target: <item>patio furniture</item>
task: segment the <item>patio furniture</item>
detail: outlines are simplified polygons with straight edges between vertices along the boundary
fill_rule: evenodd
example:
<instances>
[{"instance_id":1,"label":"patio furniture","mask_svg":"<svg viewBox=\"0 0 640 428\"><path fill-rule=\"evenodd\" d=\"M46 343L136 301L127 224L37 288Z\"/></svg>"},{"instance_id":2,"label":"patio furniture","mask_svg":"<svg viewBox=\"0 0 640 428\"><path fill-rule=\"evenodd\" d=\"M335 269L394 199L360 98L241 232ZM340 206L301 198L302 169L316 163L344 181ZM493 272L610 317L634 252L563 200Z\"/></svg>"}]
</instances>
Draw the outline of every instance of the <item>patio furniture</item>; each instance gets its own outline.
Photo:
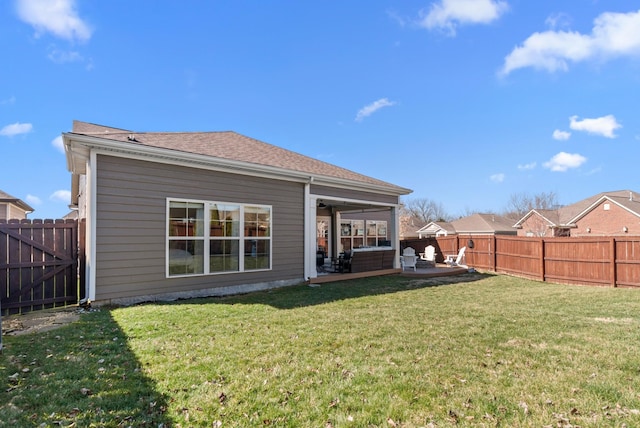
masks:
<instances>
[{"instance_id":1,"label":"patio furniture","mask_svg":"<svg viewBox=\"0 0 640 428\"><path fill-rule=\"evenodd\" d=\"M420 253L420 260L426 261L430 265L434 267L435 267L436 263L435 258L437 253L435 253L435 247L431 245L425 247L425 251L424 253Z\"/></svg>"},{"instance_id":2,"label":"patio furniture","mask_svg":"<svg viewBox=\"0 0 640 428\"><path fill-rule=\"evenodd\" d=\"M416 266L417 258L415 251L412 247L408 247L403 250L401 260L402 272L407 267L412 268L416 272Z\"/></svg>"},{"instance_id":3,"label":"patio furniture","mask_svg":"<svg viewBox=\"0 0 640 428\"><path fill-rule=\"evenodd\" d=\"M464 255L466 248L467 247L462 247L459 251L457 255L458 256L452 255L448 255L446 259L445 258L445 262L449 267L460 266L464 266L463 262L464 260ZM453 258L456 257L455 259Z\"/></svg>"},{"instance_id":4,"label":"patio furniture","mask_svg":"<svg viewBox=\"0 0 640 428\"><path fill-rule=\"evenodd\" d=\"M342 254L340 254L338 261L338 271L341 273L347 272L351 272L351 268L352 252L350 251L346 251Z\"/></svg>"}]
</instances>

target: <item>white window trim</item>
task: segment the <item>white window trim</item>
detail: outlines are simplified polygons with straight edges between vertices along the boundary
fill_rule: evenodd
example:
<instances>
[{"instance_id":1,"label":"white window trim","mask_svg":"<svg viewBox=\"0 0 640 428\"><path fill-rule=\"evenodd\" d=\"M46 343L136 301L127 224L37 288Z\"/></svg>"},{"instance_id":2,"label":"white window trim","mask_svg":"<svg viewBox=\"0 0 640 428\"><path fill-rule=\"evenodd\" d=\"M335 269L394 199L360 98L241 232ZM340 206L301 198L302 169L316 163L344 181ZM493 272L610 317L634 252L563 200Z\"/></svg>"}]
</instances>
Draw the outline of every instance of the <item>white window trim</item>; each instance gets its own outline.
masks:
<instances>
[{"instance_id":1,"label":"white window trim","mask_svg":"<svg viewBox=\"0 0 640 428\"><path fill-rule=\"evenodd\" d=\"M220 275L237 274L251 272L271 271L273 268L273 209L272 205L219 201L178 198L166 198L165 229L165 278L172 278L193 277L211 275ZM209 235L210 214L212 206L217 204L224 205L234 205L240 207L239 232L238 237L224 239L239 241L239 265L237 271L210 272L208 260L210 259L210 247L209 243L212 239ZM173 240L186 239L202 240L204 243L204 272L187 274L170 275L169 270L169 241ZM191 237L172 237L169 235L170 231L170 206L171 202L179 202L199 204L204 204L204 236L200 237L196 236ZM255 207L269 209L269 237L264 237L244 236L244 215L246 207ZM261 269L251 269L245 270L244 263L244 259L245 241L248 239L264 240L269 242L269 267Z\"/></svg>"}]
</instances>

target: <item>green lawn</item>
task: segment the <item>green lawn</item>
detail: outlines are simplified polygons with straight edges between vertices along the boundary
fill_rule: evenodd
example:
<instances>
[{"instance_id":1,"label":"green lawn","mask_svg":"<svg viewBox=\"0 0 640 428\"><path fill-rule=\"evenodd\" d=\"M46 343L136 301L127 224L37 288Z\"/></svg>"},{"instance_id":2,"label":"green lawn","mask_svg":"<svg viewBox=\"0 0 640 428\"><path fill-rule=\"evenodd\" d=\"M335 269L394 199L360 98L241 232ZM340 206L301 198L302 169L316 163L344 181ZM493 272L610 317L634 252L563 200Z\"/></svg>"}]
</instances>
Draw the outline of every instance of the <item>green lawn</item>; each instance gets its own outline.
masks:
<instances>
[{"instance_id":1,"label":"green lawn","mask_svg":"<svg viewBox=\"0 0 640 428\"><path fill-rule=\"evenodd\" d=\"M192 300L121 308L104 308L82 315L80 321L54 331L30 335L5 337L0 363L0 427L28 426L241 427L266 426L307 427L395 427L502 426L563 427L640 426L640 290L555 285L503 276L468 274L451 283L452 277L431 281L394 276L347 281L314 287L302 286L235 297Z\"/></svg>"}]
</instances>

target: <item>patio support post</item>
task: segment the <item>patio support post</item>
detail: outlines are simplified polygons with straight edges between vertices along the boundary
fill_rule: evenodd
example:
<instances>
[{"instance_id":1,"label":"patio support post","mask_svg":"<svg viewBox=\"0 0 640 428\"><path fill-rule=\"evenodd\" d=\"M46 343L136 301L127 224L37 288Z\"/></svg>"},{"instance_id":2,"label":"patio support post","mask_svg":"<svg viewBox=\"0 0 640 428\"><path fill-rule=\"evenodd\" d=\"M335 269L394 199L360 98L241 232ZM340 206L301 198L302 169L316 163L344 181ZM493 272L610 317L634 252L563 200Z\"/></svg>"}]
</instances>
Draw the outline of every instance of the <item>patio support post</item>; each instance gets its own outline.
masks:
<instances>
[{"instance_id":1,"label":"patio support post","mask_svg":"<svg viewBox=\"0 0 640 428\"><path fill-rule=\"evenodd\" d=\"M396 268L400 268L400 253L399 220L399 213L398 206L396 205L391 207L390 212L391 222L389 229L390 239L393 244L392 246L396 251L393 267Z\"/></svg>"},{"instance_id":2,"label":"patio support post","mask_svg":"<svg viewBox=\"0 0 640 428\"><path fill-rule=\"evenodd\" d=\"M317 198L310 195L310 186L311 178L310 182L305 184L304 207L304 215L305 219L304 224L304 278L307 280L317 277L316 257L317 249L317 235L316 227L317 217L316 213L317 209Z\"/></svg>"},{"instance_id":3,"label":"patio support post","mask_svg":"<svg viewBox=\"0 0 640 428\"><path fill-rule=\"evenodd\" d=\"M341 251L341 236L340 232L341 226L341 212L334 209L336 208L332 208L332 212L334 213L333 220L332 228L332 232L335 238L333 241L333 256L337 258Z\"/></svg>"}]
</instances>

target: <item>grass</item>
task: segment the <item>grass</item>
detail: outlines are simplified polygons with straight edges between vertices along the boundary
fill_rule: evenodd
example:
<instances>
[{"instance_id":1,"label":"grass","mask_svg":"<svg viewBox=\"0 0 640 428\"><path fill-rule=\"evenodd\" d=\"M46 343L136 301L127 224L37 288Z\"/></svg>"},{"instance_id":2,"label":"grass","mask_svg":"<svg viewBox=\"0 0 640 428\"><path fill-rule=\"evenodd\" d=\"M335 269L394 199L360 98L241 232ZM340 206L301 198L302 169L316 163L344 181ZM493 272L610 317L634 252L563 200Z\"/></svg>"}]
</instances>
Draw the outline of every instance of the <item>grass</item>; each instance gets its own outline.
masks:
<instances>
[{"instance_id":1,"label":"grass","mask_svg":"<svg viewBox=\"0 0 640 428\"><path fill-rule=\"evenodd\" d=\"M80 321L54 331L32 335L4 337L5 350L0 357L0 426L107 426L192 427L205 426L375 427L519 426L552 427L639 426L640 418L640 292L635 290L555 285L504 276L469 274L448 285L452 277L432 281L393 276L355 280L313 287L301 286L235 297L193 300L118 308L103 308L81 316Z\"/></svg>"}]
</instances>

